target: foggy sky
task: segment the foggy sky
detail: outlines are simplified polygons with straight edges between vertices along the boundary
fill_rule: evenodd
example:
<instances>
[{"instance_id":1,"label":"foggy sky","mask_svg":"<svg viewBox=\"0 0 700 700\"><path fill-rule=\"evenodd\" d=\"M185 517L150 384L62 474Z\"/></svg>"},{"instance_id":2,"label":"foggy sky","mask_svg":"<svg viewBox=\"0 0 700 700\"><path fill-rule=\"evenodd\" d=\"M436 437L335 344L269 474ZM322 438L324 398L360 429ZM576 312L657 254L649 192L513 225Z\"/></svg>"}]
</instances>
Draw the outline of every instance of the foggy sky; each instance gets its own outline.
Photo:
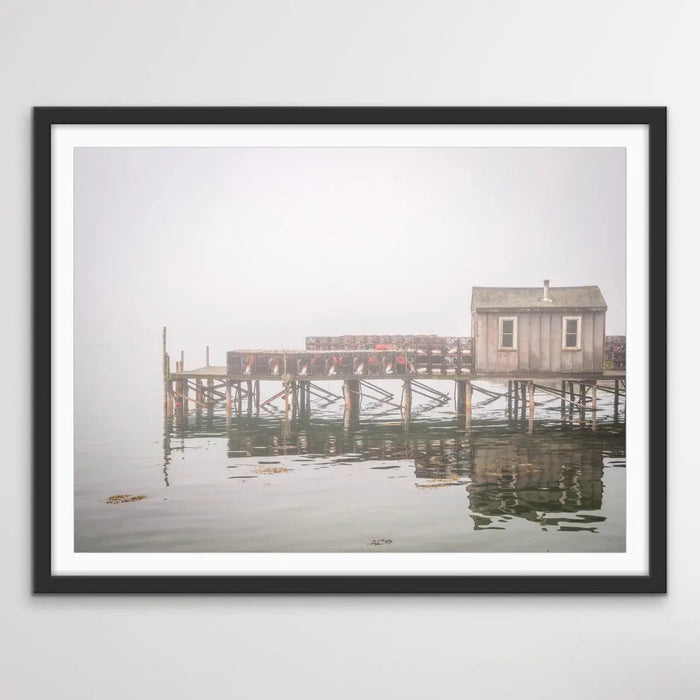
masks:
<instances>
[{"instance_id":1,"label":"foggy sky","mask_svg":"<svg viewBox=\"0 0 700 700\"><path fill-rule=\"evenodd\" d=\"M538 286L547 277L553 286L599 285L608 304L606 333L625 332L625 150L618 148L79 148L75 150L75 331L77 355L82 344L129 348L144 342L158 352L161 327L167 324L172 354L184 347L189 367L203 364L203 347L212 345L212 363L223 364L227 348L302 348L306 335L422 333L469 335L471 286Z\"/></svg>"}]
</instances>

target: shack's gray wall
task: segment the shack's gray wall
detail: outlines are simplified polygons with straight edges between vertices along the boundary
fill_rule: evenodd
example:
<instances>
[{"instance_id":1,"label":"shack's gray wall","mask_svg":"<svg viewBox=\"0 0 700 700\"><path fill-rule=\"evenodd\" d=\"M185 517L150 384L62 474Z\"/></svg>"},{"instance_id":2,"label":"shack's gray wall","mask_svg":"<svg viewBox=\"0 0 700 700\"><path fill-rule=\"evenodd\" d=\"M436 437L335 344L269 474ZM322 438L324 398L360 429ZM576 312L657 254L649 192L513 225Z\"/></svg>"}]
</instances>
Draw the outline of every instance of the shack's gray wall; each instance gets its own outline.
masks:
<instances>
[{"instance_id":1,"label":"shack's gray wall","mask_svg":"<svg viewBox=\"0 0 700 700\"><path fill-rule=\"evenodd\" d=\"M605 313L592 311L514 312L475 312L473 316L474 370L478 373L550 372L603 371L604 357ZM562 324L564 316L581 316L581 350L562 350ZM517 317L517 350L499 350L499 317Z\"/></svg>"}]
</instances>

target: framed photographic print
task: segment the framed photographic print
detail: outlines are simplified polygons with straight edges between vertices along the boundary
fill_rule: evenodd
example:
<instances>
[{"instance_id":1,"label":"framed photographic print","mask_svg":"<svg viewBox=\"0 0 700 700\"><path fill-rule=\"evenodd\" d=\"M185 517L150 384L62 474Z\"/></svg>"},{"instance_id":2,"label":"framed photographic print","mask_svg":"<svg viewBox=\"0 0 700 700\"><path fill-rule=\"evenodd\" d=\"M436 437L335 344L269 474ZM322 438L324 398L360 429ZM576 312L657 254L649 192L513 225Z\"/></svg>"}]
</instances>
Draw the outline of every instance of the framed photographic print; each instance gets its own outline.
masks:
<instances>
[{"instance_id":1,"label":"framed photographic print","mask_svg":"<svg viewBox=\"0 0 700 700\"><path fill-rule=\"evenodd\" d=\"M84 108L40 107L34 114L34 592L410 593L523 592L665 592L666 576L666 110L654 107L626 108Z\"/></svg>"}]
</instances>

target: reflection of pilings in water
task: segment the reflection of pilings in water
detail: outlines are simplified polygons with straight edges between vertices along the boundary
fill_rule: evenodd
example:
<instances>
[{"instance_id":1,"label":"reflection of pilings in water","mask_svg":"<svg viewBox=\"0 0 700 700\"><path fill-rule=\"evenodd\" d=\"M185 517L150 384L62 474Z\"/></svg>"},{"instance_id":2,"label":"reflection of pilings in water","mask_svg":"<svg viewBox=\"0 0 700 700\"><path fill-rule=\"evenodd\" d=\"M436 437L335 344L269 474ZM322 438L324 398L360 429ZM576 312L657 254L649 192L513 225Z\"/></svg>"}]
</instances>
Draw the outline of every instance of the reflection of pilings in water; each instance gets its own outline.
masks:
<instances>
[{"instance_id":1,"label":"reflection of pilings in water","mask_svg":"<svg viewBox=\"0 0 700 700\"><path fill-rule=\"evenodd\" d=\"M609 432L602 425L595 437L572 438L570 433L540 433L537 438L518 432L490 432L482 434L473 430L466 434L437 437L431 433L439 424L427 427L417 423L410 433L403 432L400 426L373 431L364 426L360 431L347 430L337 423L314 425L302 430L280 432L278 423L254 421L240 429L229 431L227 437L229 456L280 454L303 454L335 456L352 453L370 460L413 460L416 479L443 480L457 477L468 480L465 485L472 510L484 518L517 516L541 523L545 513L600 509L602 500L603 456L624 455L624 434L617 431ZM170 462L171 447L169 435L164 435L164 475ZM184 437L197 434L193 429L182 432L184 449ZM166 422L165 432L170 434L172 426ZM483 528L488 519L477 525Z\"/></svg>"}]
</instances>

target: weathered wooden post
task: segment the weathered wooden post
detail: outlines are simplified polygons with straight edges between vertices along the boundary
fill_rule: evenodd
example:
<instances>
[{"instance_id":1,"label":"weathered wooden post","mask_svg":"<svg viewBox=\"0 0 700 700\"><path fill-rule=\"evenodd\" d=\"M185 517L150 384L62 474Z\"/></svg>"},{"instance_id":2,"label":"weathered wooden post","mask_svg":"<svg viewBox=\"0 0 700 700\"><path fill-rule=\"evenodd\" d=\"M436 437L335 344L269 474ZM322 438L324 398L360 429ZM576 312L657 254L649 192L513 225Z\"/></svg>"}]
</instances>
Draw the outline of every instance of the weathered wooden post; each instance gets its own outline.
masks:
<instances>
[{"instance_id":1,"label":"weathered wooden post","mask_svg":"<svg viewBox=\"0 0 700 700\"><path fill-rule=\"evenodd\" d=\"M296 381L291 381L292 401L292 420L297 420L298 416L299 403L298 396L298 386Z\"/></svg>"},{"instance_id":2,"label":"weathered wooden post","mask_svg":"<svg viewBox=\"0 0 700 700\"><path fill-rule=\"evenodd\" d=\"M534 381L528 382L529 396L529 424L528 428L531 433L534 431L534 413L535 409L534 392Z\"/></svg>"},{"instance_id":3,"label":"weathered wooden post","mask_svg":"<svg viewBox=\"0 0 700 700\"><path fill-rule=\"evenodd\" d=\"M183 410L183 414L186 416L188 412L189 408L188 396L189 390L189 384L186 378L182 377L180 385L181 401ZM181 350L180 371L182 373L184 373L184 350Z\"/></svg>"},{"instance_id":4,"label":"weathered wooden post","mask_svg":"<svg viewBox=\"0 0 700 700\"><path fill-rule=\"evenodd\" d=\"M284 392L285 414L285 428L287 429L289 425L290 413L290 383L289 378L285 376L284 381Z\"/></svg>"},{"instance_id":5,"label":"weathered wooden post","mask_svg":"<svg viewBox=\"0 0 700 700\"><path fill-rule=\"evenodd\" d=\"M174 413L173 388L173 384L171 376L170 367L170 357L168 353L166 356L167 378L166 384L167 404L167 412L168 416L172 417Z\"/></svg>"},{"instance_id":6,"label":"weathered wooden post","mask_svg":"<svg viewBox=\"0 0 700 700\"><path fill-rule=\"evenodd\" d=\"M255 380L254 390L255 392L255 403L256 417L259 417L260 411L260 380Z\"/></svg>"},{"instance_id":7,"label":"weathered wooden post","mask_svg":"<svg viewBox=\"0 0 700 700\"><path fill-rule=\"evenodd\" d=\"M614 422L617 423L619 414L619 380L615 378L614 385Z\"/></svg>"},{"instance_id":8,"label":"weathered wooden post","mask_svg":"<svg viewBox=\"0 0 700 700\"><path fill-rule=\"evenodd\" d=\"M516 420L517 420L519 412L519 382L516 380L513 381L514 395L514 412Z\"/></svg>"},{"instance_id":9,"label":"weathered wooden post","mask_svg":"<svg viewBox=\"0 0 700 700\"><path fill-rule=\"evenodd\" d=\"M204 402L204 393L202 381L199 377L196 381L195 396L196 408L196 412L199 417L202 412L202 405Z\"/></svg>"},{"instance_id":10,"label":"weathered wooden post","mask_svg":"<svg viewBox=\"0 0 700 700\"><path fill-rule=\"evenodd\" d=\"M467 428L471 428L472 416L472 384L470 379L465 382L465 425Z\"/></svg>"},{"instance_id":11,"label":"weathered wooden post","mask_svg":"<svg viewBox=\"0 0 700 700\"><path fill-rule=\"evenodd\" d=\"M574 408L576 401L574 386L574 382L570 380L569 385L569 397L570 401L569 406L569 417L570 421L573 421L573 414Z\"/></svg>"},{"instance_id":12,"label":"weathered wooden post","mask_svg":"<svg viewBox=\"0 0 700 700\"><path fill-rule=\"evenodd\" d=\"M596 432L597 424L597 380L593 380L591 387L591 403L592 425L592 430Z\"/></svg>"},{"instance_id":13,"label":"weathered wooden post","mask_svg":"<svg viewBox=\"0 0 700 700\"><path fill-rule=\"evenodd\" d=\"M510 379L507 386L507 414L509 420L512 414L512 384L514 383Z\"/></svg>"},{"instance_id":14,"label":"weathered wooden post","mask_svg":"<svg viewBox=\"0 0 700 700\"><path fill-rule=\"evenodd\" d=\"M236 408L238 417L241 418L242 416L242 398L243 400L242 391L242 382L239 381L237 384L237 395L236 393L237 404Z\"/></svg>"},{"instance_id":15,"label":"weathered wooden post","mask_svg":"<svg viewBox=\"0 0 700 700\"><path fill-rule=\"evenodd\" d=\"M253 385L252 380L247 380L247 413L248 417L252 417L253 395Z\"/></svg>"},{"instance_id":16,"label":"weathered wooden post","mask_svg":"<svg viewBox=\"0 0 700 700\"><path fill-rule=\"evenodd\" d=\"M404 429L409 429L411 420L412 394L412 387L410 379L404 379L403 382L403 409L402 407Z\"/></svg>"},{"instance_id":17,"label":"weathered wooden post","mask_svg":"<svg viewBox=\"0 0 700 700\"><path fill-rule=\"evenodd\" d=\"M352 423L356 422L359 416L360 380L344 380L345 416L345 423Z\"/></svg>"},{"instance_id":18,"label":"weathered wooden post","mask_svg":"<svg viewBox=\"0 0 700 700\"><path fill-rule=\"evenodd\" d=\"M456 408L457 412L457 422L460 427L465 425L466 417L466 389L465 391L466 380L456 380L457 390L457 404Z\"/></svg>"},{"instance_id":19,"label":"weathered wooden post","mask_svg":"<svg viewBox=\"0 0 700 700\"><path fill-rule=\"evenodd\" d=\"M168 416L168 377L169 373L168 368L168 361L166 345L166 340L167 330L164 325L162 333L162 362L163 384L163 405L164 415Z\"/></svg>"},{"instance_id":20,"label":"weathered wooden post","mask_svg":"<svg viewBox=\"0 0 700 700\"><path fill-rule=\"evenodd\" d=\"M231 388L231 380L227 378L225 386L226 386L226 423L229 427L231 420L232 403Z\"/></svg>"},{"instance_id":21,"label":"weathered wooden post","mask_svg":"<svg viewBox=\"0 0 700 700\"><path fill-rule=\"evenodd\" d=\"M561 385L561 415L562 421L565 416L566 400L566 382L562 380Z\"/></svg>"}]
</instances>

